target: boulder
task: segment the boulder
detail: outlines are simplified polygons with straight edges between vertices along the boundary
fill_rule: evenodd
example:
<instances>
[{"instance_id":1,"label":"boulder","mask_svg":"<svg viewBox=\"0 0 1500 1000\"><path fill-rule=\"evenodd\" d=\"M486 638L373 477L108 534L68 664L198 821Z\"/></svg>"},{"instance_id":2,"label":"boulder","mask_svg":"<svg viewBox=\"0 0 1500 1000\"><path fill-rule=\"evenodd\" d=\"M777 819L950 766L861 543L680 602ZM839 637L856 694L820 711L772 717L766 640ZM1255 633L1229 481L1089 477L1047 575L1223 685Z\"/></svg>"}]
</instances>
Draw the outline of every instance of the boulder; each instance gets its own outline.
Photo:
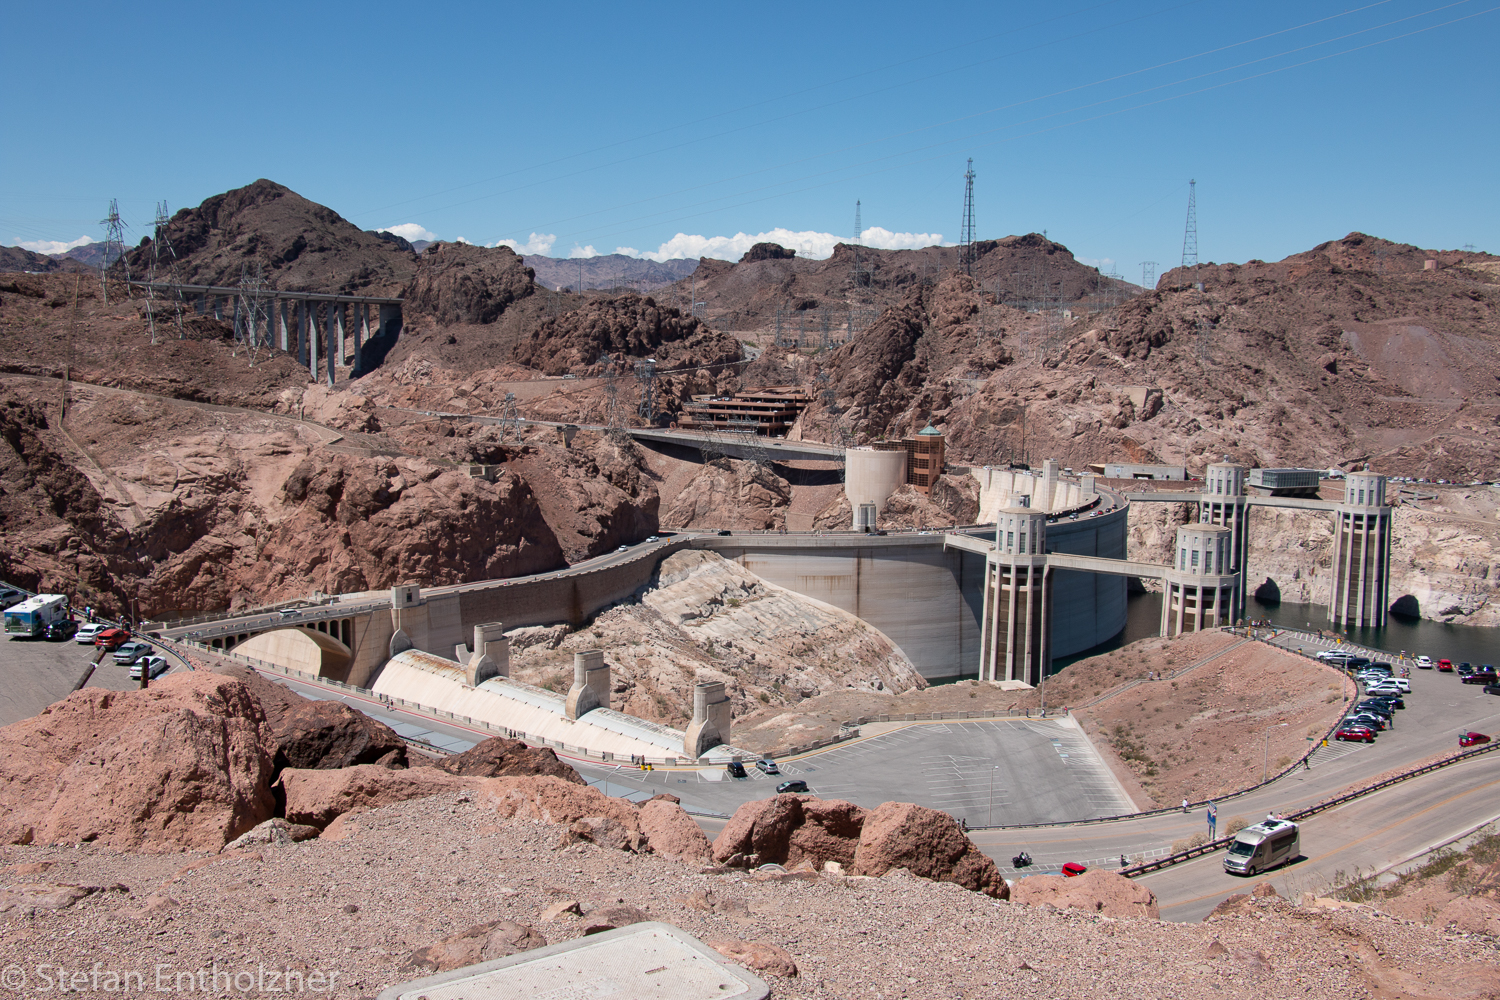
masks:
<instances>
[{"instance_id":1,"label":"boulder","mask_svg":"<svg viewBox=\"0 0 1500 1000\"><path fill-rule=\"evenodd\" d=\"M281 773L279 784L285 795L287 821L324 829L339 815L370 810L395 803L474 786L484 779L471 779L450 775L438 769L425 767L394 770L373 763L334 770L322 770L289 768Z\"/></svg>"},{"instance_id":2,"label":"boulder","mask_svg":"<svg viewBox=\"0 0 1500 1000\"><path fill-rule=\"evenodd\" d=\"M309 699L247 668L226 664L215 671L241 681L260 702L277 748L273 766L277 773L287 768L312 769L335 769L384 761L404 768L407 763L405 744L391 728L340 702Z\"/></svg>"},{"instance_id":3,"label":"boulder","mask_svg":"<svg viewBox=\"0 0 1500 1000\"><path fill-rule=\"evenodd\" d=\"M642 804L638 809L640 828L654 853L684 861L698 862L707 859L712 854L712 845L700 827L678 804L663 795Z\"/></svg>"},{"instance_id":4,"label":"boulder","mask_svg":"<svg viewBox=\"0 0 1500 1000\"><path fill-rule=\"evenodd\" d=\"M810 863L813 870L824 870L829 863L845 868L853 866L861 833L868 810L846 801L805 797L801 802L803 821L792 833L788 850L788 862L794 867L805 862Z\"/></svg>"},{"instance_id":5,"label":"boulder","mask_svg":"<svg viewBox=\"0 0 1500 1000\"><path fill-rule=\"evenodd\" d=\"M905 868L913 874L936 881L950 882L1002 899L1008 896L1006 883L993 862L971 842L955 820L946 813L910 803L886 802L865 815L854 860L854 874L879 876L895 868Z\"/></svg>"},{"instance_id":6,"label":"boulder","mask_svg":"<svg viewBox=\"0 0 1500 1000\"><path fill-rule=\"evenodd\" d=\"M592 910L583 916L583 934L588 935L650 920L649 915L637 907L629 905L615 905Z\"/></svg>"},{"instance_id":7,"label":"boulder","mask_svg":"<svg viewBox=\"0 0 1500 1000\"><path fill-rule=\"evenodd\" d=\"M750 263L761 260L795 259L797 251L771 242L761 242L754 245L742 255L738 263Z\"/></svg>"},{"instance_id":8,"label":"boulder","mask_svg":"<svg viewBox=\"0 0 1500 1000\"><path fill-rule=\"evenodd\" d=\"M483 790L484 800L504 819L531 819L565 826L586 818L595 823L605 818L611 819L628 831L640 831L638 809L625 799L613 798L590 786L577 784L552 776L482 779L478 783Z\"/></svg>"},{"instance_id":9,"label":"boulder","mask_svg":"<svg viewBox=\"0 0 1500 1000\"><path fill-rule=\"evenodd\" d=\"M1159 919L1159 909L1155 895L1149 888L1114 872L1102 869L1094 869L1074 877L1061 877L1050 875L1037 875L1021 879L1011 889L1010 897L1012 902L1032 905L1045 903L1062 908L1074 908L1115 918L1140 917Z\"/></svg>"},{"instance_id":10,"label":"boulder","mask_svg":"<svg viewBox=\"0 0 1500 1000\"><path fill-rule=\"evenodd\" d=\"M610 817L596 816L575 820L563 831L558 844L559 848L582 842L588 842L607 848L640 852L646 848L645 837L637 830L629 829Z\"/></svg>"},{"instance_id":11,"label":"boulder","mask_svg":"<svg viewBox=\"0 0 1500 1000\"><path fill-rule=\"evenodd\" d=\"M263 846L285 846L318 837L320 832L316 827L289 823L282 818L272 818L258 825L228 844L223 851L240 850Z\"/></svg>"},{"instance_id":12,"label":"boulder","mask_svg":"<svg viewBox=\"0 0 1500 1000\"><path fill-rule=\"evenodd\" d=\"M583 785L584 781L575 769L559 759L551 748L533 748L518 740L493 737L481 742L465 752L437 761L433 766L454 775L481 777L500 777L538 775L553 776L572 783Z\"/></svg>"},{"instance_id":13,"label":"boulder","mask_svg":"<svg viewBox=\"0 0 1500 1000\"><path fill-rule=\"evenodd\" d=\"M731 938L705 942L711 947L730 960L751 970L781 977L797 977L798 969L790 953L777 946L761 942L747 942L739 939Z\"/></svg>"},{"instance_id":14,"label":"boulder","mask_svg":"<svg viewBox=\"0 0 1500 1000\"><path fill-rule=\"evenodd\" d=\"M80 690L31 718L0 729L0 843L28 844L93 842L121 850L156 848L216 850L273 815L275 803L270 787L275 746L261 705L242 682L215 674L189 672L171 675L141 691Z\"/></svg>"},{"instance_id":15,"label":"boulder","mask_svg":"<svg viewBox=\"0 0 1500 1000\"><path fill-rule=\"evenodd\" d=\"M714 841L713 858L720 863L730 863L733 858L747 859L752 854L757 862L783 864L787 861L792 832L803 821L802 796L779 795L771 798L744 803L736 811Z\"/></svg>"},{"instance_id":16,"label":"boulder","mask_svg":"<svg viewBox=\"0 0 1500 1000\"><path fill-rule=\"evenodd\" d=\"M546 945L546 938L529 926L502 919L473 926L457 934L446 937L434 943L415 950L407 958L404 968L415 971L441 972L502 958Z\"/></svg>"}]
</instances>

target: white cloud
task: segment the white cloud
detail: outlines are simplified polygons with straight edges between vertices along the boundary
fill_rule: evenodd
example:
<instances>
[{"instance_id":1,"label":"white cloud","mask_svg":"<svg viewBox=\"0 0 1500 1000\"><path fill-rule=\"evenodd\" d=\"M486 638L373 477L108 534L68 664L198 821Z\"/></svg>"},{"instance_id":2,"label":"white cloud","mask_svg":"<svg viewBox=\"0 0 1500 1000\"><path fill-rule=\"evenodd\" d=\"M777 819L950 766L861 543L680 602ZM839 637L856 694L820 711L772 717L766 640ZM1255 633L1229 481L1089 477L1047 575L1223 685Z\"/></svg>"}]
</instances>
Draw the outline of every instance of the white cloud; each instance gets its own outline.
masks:
<instances>
[{"instance_id":1,"label":"white cloud","mask_svg":"<svg viewBox=\"0 0 1500 1000\"><path fill-rule=\"evenodd\" d=\"M438 240L438 236L416 223L407 223L383 228L377 231L390 233L411 242L422 241L434 242Z\"/></svg>"},{"instance_id":2,"label":"white cloud","mask_svg":"<svg viewBox=\"0 0 1500 1000\"><path fill-rule=\"evenodd\" d=\"M547 255L556 241L556 234L541 234L533 232L525 243L511 239L503 239L487 245L490 247L507 246L520 255Z\"/></svg>"},{"instance_id":3,"label":"white cloud","mask_svg":"<svg viewBox=\"0 0 1500 1000\"><path fill-rule=\"evenodd\" d=\"M1080 263L1086 266L1095 267L1102 273L1107 274L1113 270L1116 262L1113 258L1105 258L1095 259L1083 257L1079 257L1075 259Z\"/></svg>"},{"instance_id":4,"label":"white cloud","mask_svg":"<svg viewBox=\"0 0 1500 1000\"><path fill-rule=\"evenodd\" d=\"M709 237L679 233L654 251L642 252L639 256L657 261L682 258L710 257L727 260L737 260L756 243L771 242L797 251L800 256L813 259L824 259L831 256L836 244L849 241L847 237L813 231L794 231L778 228L756 234L738 233L734 236ZM942 244L942 235L938 233L897 233L878 227L871 227L863 232L863 245L883 249L911 249Z\"/></svg>"},{"instance_id":5,"label":"white cloud","mask_svg":"<svg viewBox=\"0 0 1500 1000\"><path fill-rule=\"evenodd\" d=\"M459 236L455 238L454 242L461 244L465 244L472 245L470 241L465 237Z\"/></svg>"},{"instance_id":6,"label":"white cloud","mask_svg":"<svg viewBox=\"0 0 1500 1000\"><path fill-rule=\"evenodd\" d=\"M614 252L615 254L624 256L637 257L641 256L639 251L637 249L630 247L617 247Z\"/></svg>"},{"instance_id":7,"label":"white cloud","mask_svg":"<svg viewBox=\"0 0 1500 1000\"><path fill-rule=\"evenodd\" d=\"M18 247L37 253L47 255L64 253L72 249L96 242L91 237L82 236L77 239L69 242L49 240L33 241L21 241L17 243Z\"/></svg>"},{"instance_id":8,"label":"white cloud","mask_svg":"<svg viewBox=\"0 0 1500 1000\"><path fill-rule=\"evenodd\" d=\"M584 258L599 256L599 252L593 245L581 246L575 244L568 254L569 259Z\"/></svg>"}]
</instances>

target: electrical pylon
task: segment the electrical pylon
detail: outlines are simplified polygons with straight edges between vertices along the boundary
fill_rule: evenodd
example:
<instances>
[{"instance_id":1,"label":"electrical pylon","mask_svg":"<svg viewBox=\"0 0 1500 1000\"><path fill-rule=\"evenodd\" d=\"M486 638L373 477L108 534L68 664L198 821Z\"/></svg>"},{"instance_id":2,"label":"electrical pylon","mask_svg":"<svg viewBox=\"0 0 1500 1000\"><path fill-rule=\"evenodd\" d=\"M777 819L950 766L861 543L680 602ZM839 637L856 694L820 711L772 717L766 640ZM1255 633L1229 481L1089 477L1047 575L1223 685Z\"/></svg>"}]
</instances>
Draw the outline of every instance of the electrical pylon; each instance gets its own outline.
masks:
<instances>
[{"instance_id":1,"label":"electrical pylon","mask_svg":"<svg viewBox=\"0 0 1500 1000\"><path fill-rule=\"evenodd\" d=\"M127 227L118 213L117 199L110 199L108 216L100 224L106 226L106 235L103 264L101 270L101 280L104 302L108 304L107 280L110 268L116 262L121 262L124 269L127 284L129 279L128 264L125 260L124 231ZM112 260L111 251L117 248L117 252Z\"/></svg>"},{"instance_id":2,"label":"electrical pylon","mask_svg":"<svg viewBox=\"0 0 1500 1000\"><path fill-rule=\"evenodd\" d=\"M975 234L974 218L973 185L975 174L972 168L972 158L969 158L965 176L966 184L960 242L960 269L972 277L974 273L975 260L974 243Z\"/></svg>"}]
</instances>

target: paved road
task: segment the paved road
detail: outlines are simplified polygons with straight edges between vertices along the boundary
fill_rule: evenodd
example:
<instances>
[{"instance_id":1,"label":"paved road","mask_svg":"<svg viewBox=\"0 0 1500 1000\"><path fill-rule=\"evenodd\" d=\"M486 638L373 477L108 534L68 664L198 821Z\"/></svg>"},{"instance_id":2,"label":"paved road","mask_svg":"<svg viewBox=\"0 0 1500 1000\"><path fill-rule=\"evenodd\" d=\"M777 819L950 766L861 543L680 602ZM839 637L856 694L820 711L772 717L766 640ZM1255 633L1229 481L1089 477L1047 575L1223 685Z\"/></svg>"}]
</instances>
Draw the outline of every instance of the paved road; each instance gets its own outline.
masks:
<instances>
[{"instance_id":1,"label":"paved road","mask_svg":"<svg viewBox=\"0 0 1500 1000\"><path fill-rule=\"evenodd\" d=\"M0 637L0 725L6 725L36 715L47 706L67 696L97 654L97 649L90 645L81 645L71 640L56 642ZM139 684L129 679L129 667L116 665L108 654L89 679L88 687L118 690L135 689Z\"/></svg>"}]
</instances>

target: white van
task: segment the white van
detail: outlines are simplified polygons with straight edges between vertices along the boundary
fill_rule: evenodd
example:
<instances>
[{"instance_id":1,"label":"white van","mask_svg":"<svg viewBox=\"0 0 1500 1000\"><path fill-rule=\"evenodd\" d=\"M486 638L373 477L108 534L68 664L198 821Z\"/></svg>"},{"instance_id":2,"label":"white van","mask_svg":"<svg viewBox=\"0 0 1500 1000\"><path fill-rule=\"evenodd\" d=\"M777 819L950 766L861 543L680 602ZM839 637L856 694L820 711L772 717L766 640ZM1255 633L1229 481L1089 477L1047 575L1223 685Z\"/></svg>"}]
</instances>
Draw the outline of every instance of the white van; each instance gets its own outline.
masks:
<instances>
[{"instance_id":1,"label":"white van","mask_svg":"<svg viewBox=\"0 0 1500 1000\"><path fill-rule=\"evenodd\" d=\"M1223 865L1225 872L1250 876L1293 860L1300 855L1299 827L1291 821L1268 819L1261 823L1241 829L1228 849Z\"/></svg>"}]
</instances>

